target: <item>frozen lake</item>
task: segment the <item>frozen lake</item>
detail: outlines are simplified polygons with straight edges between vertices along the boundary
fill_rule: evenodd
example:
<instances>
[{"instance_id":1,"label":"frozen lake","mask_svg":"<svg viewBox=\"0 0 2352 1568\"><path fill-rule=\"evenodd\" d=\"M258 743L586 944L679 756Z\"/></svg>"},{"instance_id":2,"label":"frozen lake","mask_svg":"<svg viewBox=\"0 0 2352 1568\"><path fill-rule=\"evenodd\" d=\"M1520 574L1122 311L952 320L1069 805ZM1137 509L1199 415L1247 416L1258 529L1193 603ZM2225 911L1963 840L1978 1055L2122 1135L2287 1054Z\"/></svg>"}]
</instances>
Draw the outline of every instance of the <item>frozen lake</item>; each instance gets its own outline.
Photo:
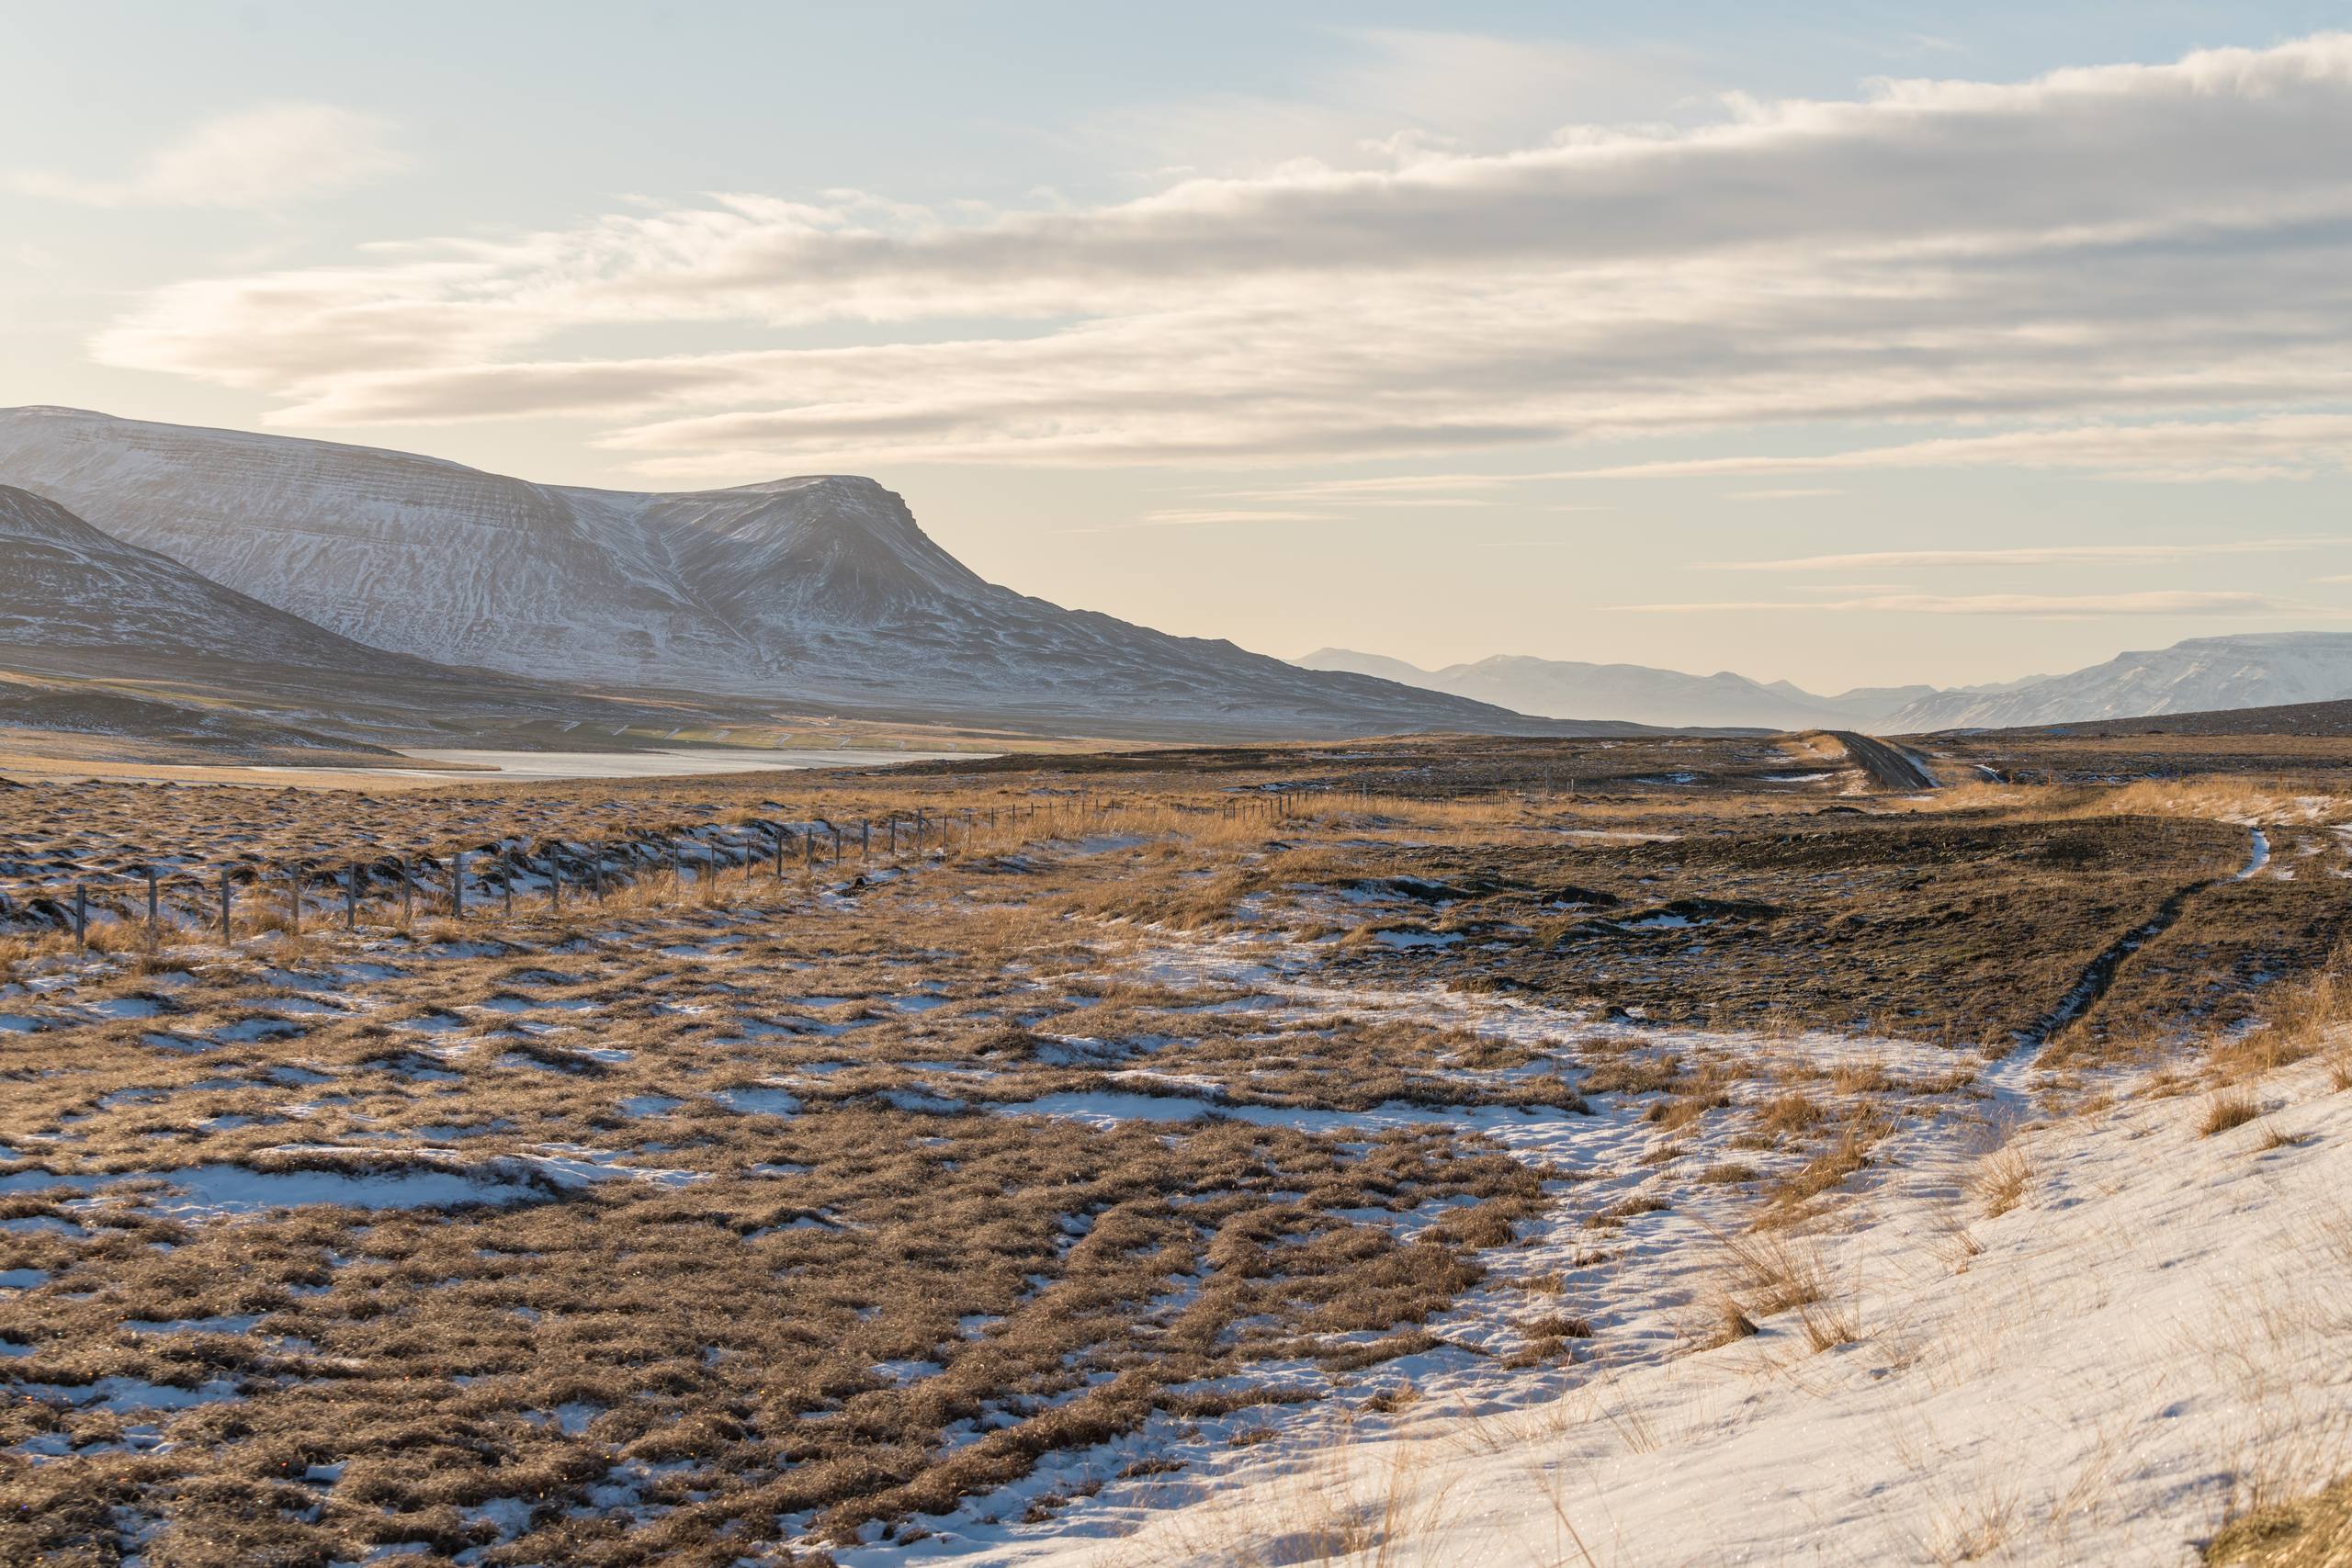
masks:
<instances>
[{"instance_id":1,"label":"frozen lake","mask_svg":"<svg viewBox=\"0 0 2352 1568\"><path fill-rule=\"evenodd\" d=\"M448 764L447 771L429 767L367 770L406 777L483 778L482 768L495 768L497 777L522 779L571 779L673 776L736 773L753 770L870 766L989 754L885 750L745 749L724 750L596 751L521 751L478 750L427 750L402 749L402 754L421 761Z\"/></svg>"}]
</instances>

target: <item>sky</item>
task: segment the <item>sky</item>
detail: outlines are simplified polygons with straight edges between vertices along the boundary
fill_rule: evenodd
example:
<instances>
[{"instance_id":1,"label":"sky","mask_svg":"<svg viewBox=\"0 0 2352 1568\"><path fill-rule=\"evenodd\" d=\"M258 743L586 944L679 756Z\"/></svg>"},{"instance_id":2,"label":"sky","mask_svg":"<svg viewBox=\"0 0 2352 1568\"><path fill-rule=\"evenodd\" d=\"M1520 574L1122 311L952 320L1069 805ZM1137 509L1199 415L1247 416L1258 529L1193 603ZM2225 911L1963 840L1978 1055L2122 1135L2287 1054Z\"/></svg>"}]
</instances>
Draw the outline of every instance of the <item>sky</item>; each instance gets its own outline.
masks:
<instances>
[{"instance_id":1,"label":"sky","mask_svg":"<svg viewBox=\"0 0 2352 1568\"><path fill-rule=\"evenodd\" d=\"M932 536L987 577L1047 599L1286 656L1333 644L1436 665L1506 653L1740 672L1815 687L2010 680L2199 636L2352 625L2352 4L0 4L11 88L0 100L0 400L399 447L545 481L676 491L816 472L863 472L902 492Z\"/></svg>"}]
</instances>

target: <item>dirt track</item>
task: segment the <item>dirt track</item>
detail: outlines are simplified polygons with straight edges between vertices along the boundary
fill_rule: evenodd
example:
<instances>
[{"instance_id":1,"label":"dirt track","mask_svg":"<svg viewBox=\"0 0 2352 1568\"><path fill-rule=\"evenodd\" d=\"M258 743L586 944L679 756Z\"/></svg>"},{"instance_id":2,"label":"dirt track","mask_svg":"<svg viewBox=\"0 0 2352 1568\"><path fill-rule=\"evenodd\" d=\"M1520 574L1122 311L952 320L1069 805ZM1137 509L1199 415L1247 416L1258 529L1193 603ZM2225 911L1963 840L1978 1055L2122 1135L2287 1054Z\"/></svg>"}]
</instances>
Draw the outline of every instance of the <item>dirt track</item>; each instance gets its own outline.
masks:
<instances>
[{"instance_id":1,"label":"dirt track","mask_svg":"<svg viewBox=\"0 0 2352 1568\"><path fill-rule=\"evenodd\" d=\"M1936 789L1936 781L1908 753L1883 741L1851 732L1826 731L1828 736L1842 745L1855 762L1881 787L1905 792Z\"/></svg>"}]
</instances>

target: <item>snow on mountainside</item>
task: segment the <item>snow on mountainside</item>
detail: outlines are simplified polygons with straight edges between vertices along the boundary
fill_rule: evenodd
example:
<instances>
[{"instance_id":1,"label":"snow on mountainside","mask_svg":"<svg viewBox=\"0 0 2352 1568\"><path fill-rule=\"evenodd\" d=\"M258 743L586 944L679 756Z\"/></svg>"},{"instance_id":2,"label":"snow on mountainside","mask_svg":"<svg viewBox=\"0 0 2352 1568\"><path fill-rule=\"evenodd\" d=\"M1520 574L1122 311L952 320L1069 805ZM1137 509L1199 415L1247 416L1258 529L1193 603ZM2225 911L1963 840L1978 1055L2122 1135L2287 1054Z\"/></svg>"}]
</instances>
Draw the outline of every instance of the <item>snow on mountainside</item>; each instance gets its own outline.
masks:
<instances>
[{"instance_id":1,"label":"snow on mountainside","mask_svg":"<svg viewBox=\"0 0 2352 1568\"><path fill-rule=\"evenodd\" d=\"M1181 637L1052 604L985 582L929 539L899 496L865 478L822 475L693 493L642 493L535 484L429 457L328 443L135 422L69 409L0 410L0 478L62 502L112 536L167 555L220 582L360 642L437 660L565 680L733 694L903 715L978 716L1125 734L1334 734L1419 728L1558 729L1497 708L1355 676L1307 672L1224 641Z\"/></svg>"},{"instance_id":2,"label":"snow on mountainside","mask_svg":"<svg viewBox=\"0 0 2352 1568\"><path fill-rule=\"evenodd\" d=\"M1834 696L1820 696L1783 681L1765 684L1729 671L1704 676L1631 664L1599 664L1502 655L1430 671L1386 656L1326 648L1294 661L1305 669L1354 671L1534 714L1567 718L1613 719L1663 726L1733 727L1796 729L1828 727L1874 730L1894 712L1933 693L1926 686L1863 688Z\"/></svg>"},{"instance_id":3,"label":"snow on mountainside","mask_svg":"<svg viewBox=\"0 0 2352 1568\"><path fill-rule=\"evenodd\" d=\"M1894 733L1917 733L1953 728L2006 728L2287 705L2352 697L2352 633L2284 632L2192 638L2165 649L2128 652L2099 665L1991 694L1943 693L1908 705L1890 722Z\"/></svg>"},{"instance_id":4,"label":"snow on mountainside","mask_svg":"<svg viewBox=\"0 0 2352 1568\"><path fill-rule=\"evenodd\" d=\"M114 539L53 502L10 485L0 484L0 551L6 568L0 575L0 648L130 651L150 660L159 668L192 660L286 665L321 671L393 676L432 672L418 661L360 645L209 581L165 556Z\"/></svg>"}]
</instances>

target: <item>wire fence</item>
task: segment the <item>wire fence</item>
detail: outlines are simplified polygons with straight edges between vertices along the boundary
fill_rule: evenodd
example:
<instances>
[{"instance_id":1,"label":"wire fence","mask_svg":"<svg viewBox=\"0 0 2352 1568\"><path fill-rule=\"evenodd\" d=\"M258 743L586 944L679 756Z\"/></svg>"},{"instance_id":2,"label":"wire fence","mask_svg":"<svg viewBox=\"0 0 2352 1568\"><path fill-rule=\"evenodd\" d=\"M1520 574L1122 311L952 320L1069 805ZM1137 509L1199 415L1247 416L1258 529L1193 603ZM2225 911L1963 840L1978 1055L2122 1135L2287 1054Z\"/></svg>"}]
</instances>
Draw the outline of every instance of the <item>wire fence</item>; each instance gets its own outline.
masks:
<instances>
[{"instance_id":1,"label":"wire fence","mask_svg":"<svg viewBox=\"0 0 2352 1568\"><path fill-rule=\"evenodd\" d=\"M57 877L0 877L0 932L70 934L79 953L99 942L148 948L235 941L238 934L385 925L407 929L421 916L458 920L505 919L559 911L572 904L601 905L616 893L656 886L681 897L716 900L730 874L747 884L879 864L897 866L969 852L984 835L993 842L1009 830L1048 840L1106 818L1133 804L1098 791L1081 790L1064 801L938 809L926 807L852 819L711 821L658 832L637 830L592 838L503 838L459 847L387 849L379 844L288 856L242 855L221 861L122 856L130 865ZM1220 816L1279 820L1297 811L1297 798L1319 786L1283 786L1222 803Z\"/></svg>"}]
</instances>

